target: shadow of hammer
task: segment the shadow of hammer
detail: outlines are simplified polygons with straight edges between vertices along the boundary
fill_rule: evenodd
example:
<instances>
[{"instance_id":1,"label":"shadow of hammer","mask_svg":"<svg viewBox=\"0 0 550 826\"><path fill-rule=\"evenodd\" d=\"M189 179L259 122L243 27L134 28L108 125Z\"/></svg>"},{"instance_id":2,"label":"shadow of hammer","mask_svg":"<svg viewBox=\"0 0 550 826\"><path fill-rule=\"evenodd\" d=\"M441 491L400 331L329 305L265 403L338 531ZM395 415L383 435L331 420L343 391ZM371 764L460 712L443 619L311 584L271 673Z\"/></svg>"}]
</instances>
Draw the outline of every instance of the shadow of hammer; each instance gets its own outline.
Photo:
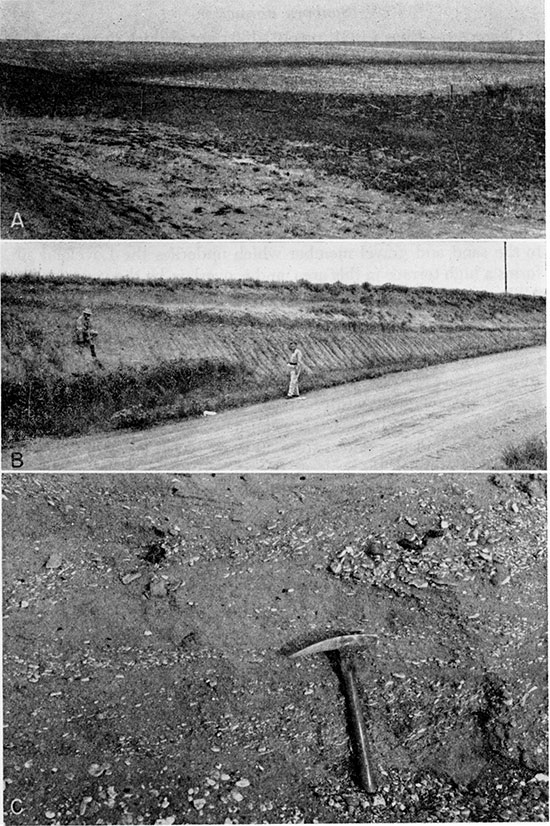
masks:
<instances>
[{"instance_id":1,"label":"shadow of hammer","mask_svg":"<svg viewBox=\"0 0 550 826\"><path fill-rule=\"evenodd\" d=\"M374 769L366 735L364 718L361 708L358 692L353 661L350 655L352 650L364 645L378 635L372 634L358 633L354 634L332 637L307 646L288 655L292 658L297 658L319 653L332 653L336 654L346 700L354 751L357 763L359 784L367 793L375 793L377 788L374 776Z\"/></svg>"}]
</instances>

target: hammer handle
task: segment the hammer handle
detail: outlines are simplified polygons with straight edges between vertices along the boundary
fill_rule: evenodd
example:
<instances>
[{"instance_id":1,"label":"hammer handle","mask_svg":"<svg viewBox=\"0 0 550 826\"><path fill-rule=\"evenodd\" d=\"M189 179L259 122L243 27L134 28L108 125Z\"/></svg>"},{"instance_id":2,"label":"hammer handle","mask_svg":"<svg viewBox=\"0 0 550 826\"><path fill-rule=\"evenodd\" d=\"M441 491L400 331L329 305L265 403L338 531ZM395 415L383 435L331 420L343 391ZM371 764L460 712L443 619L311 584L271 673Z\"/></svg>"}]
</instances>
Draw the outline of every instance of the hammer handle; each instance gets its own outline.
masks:
<instances>
[{"instance_id":1,"label":"hammer handle","mask_svg":"<svg viewBox=\"0 0 550 826\"><path fill-rule=\"evenodd\" d=\"M344 688L349 714L356 756L358 764L360 785L367 793L376 793L377 787L374 778L374 769L368 745L363 714L361 708L353 665L342 656L340 662Z\"/></svg>"}]
</instances>

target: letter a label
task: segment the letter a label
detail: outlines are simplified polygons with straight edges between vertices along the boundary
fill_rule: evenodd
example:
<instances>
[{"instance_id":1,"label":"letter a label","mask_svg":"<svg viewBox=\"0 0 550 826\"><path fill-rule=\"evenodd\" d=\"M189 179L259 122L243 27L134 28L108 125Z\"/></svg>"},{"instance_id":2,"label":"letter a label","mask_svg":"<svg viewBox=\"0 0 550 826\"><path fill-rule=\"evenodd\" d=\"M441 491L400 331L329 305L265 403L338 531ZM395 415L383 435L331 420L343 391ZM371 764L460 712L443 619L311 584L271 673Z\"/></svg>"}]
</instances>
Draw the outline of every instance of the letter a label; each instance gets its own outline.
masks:
<instances>
[{"instance_id":1,"label":"letter a label","mask_svg":"<svg viewBox=\"0 0 550 826\"><path fill-rule=\"evenodd\" d=\"M11 225L11 228L18 227L24 228L24 224L20 214L19 212L15 212Z\"/></svg>"}]
</instances>

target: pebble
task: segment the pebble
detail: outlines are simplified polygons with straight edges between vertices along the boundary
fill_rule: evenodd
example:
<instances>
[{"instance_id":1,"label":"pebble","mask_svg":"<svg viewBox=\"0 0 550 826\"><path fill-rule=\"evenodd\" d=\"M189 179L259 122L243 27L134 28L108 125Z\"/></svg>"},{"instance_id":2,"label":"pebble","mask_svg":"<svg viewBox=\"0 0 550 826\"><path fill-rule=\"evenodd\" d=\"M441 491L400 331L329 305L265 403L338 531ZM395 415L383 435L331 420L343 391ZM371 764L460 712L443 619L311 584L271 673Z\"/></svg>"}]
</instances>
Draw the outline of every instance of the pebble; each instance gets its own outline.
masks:
<instances>
[{"instance_id":1,"label":"pebble","mask_svg":"<svg viewBox=\"0 0 550 826\"><path fill-rule=\"evenodd\" d=\"M380 794L376 794L373 799L372 804L373 806L378 807L384 807L386 806L386 802L384 797Z\"/></svg>"},{"instance_id":2,"label":"pebble","mask_svg":"<svg viewBox=\"0 0 550 826\"><path fill-rule=\"evenodd\" d=\"M199 811L203 809L206 804L206 799L202 798L198 798L193 800L193 805L195 809Z\"/></svg>"},{"instance_id":3,"label":"pebble","mask_svg":"<svg viewBox=\"0 0 550 826\"><path fill-rule=\"evenodd\" d=\"M121 579L122 583L126 585L137 579L141 577L141 573L139 572L135 572L131 573L128 573L124 575Z\"/></svg>"},{"instance_id":4,"label":"pebble","mask_svg":"<svg viewBox=\"0 0 550 826\"><path fill-rule=\"evenodd\" d=\"M243 788L250 786L250 782L247 778L242 778L237 781L235 785L238 787Z\"/></svg>"},{"instance_id":5,"label":"pebble","mask_svg":"<svg viewBox=\"0 0 550 826\"><path fill-rule=\"evenodd\" d=\"M98 777L102 775L110 766L109 764L102 764L92 763L88 769L88 774L94 777Z\"/></svg>"},{"instance_id":6,"label":"pebble","mask_svg":"<svg viewBox=\"0 0 550 826\"><path fill-rule=\"evenodd\" d=\"M168 596L168 590L166 581L162 579L159 580L155 580L149 583L149 592L151 596L161 598Z\"/></svg>"},{"instance_id":7,"label":"pebble","mask_svg":"<svg viewBox=\"0 0 550 826\"><path fill-rule=\"evenodd\" d=\"M87 796L82 799L79 810L80 817L85 815L88 804L91 803L93 798L91 796Z\"/></svg>"},{"instance_id":8,"label":"pebble","mask_svg":"<svg viewBox=\"0 0 550 826\"><path fill-rule=\"evenodd\" d=\"M231 798L237 802L241 802L243 799L243 795L239 792L235 790L234 789L231 793Z\"/></svg>"},{"instance_id":9,"label":"pebble","mask_svg":"<svg viewBox=\"0 0 550 826\"><path fill-rule=\"evenodd\" d=\"M48 569L54 569L60 567L62 564L62 555L58 552L53 552L49 557L44 566Z\"/></svg>"}]
</instances>

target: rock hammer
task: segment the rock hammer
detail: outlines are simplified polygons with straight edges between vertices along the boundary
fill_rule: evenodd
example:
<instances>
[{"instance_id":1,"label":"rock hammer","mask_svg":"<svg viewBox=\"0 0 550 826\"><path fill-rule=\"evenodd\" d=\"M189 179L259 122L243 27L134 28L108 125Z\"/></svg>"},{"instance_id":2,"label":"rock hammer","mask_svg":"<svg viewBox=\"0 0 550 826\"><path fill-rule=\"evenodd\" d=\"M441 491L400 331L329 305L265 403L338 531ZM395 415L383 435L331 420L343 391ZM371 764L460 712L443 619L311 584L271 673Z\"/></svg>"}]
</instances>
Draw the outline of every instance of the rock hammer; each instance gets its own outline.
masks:
<instances>
[{"instance_id":1,"label":"rock hammer","mask_svg":"<svg viewBox=\"0 0 550 826\"><path fill-rule=\"evenodd\" d=\"M347 635L331 637L309 645L288 655L292 658L301 657L319 653L334 653L337 658L348 711L352 740L357 763L359 784L367 793L375 793L377 789L374 774L374 769L366 735L365 722L360 703L354 666L351 651L371 641L375 634L355 633Z\"/></svg>"}]
</instances>

